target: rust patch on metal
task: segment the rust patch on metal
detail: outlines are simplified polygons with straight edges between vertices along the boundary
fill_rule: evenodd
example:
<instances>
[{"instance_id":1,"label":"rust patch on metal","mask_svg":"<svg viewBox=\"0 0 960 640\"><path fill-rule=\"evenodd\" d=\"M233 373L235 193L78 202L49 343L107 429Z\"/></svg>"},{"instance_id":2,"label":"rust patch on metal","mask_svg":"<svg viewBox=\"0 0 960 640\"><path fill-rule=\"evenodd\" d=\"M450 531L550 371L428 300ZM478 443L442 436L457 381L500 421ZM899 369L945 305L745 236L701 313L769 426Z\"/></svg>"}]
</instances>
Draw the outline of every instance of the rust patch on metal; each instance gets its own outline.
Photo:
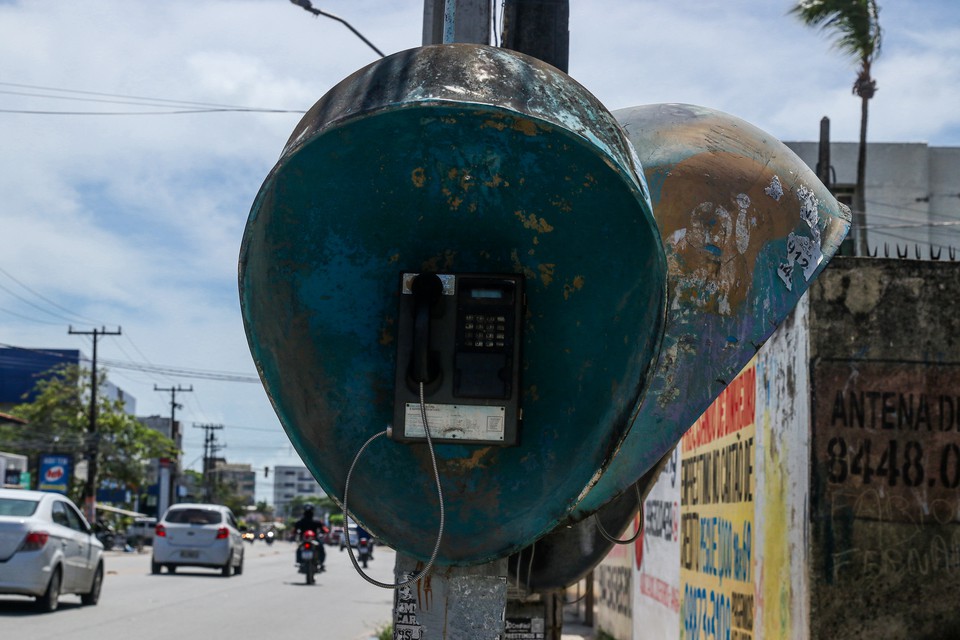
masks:
<instances>
[{"instance_id":1,"label":"rust patch on metal","mask_svg":"<svg viewBox=\"0 0 960 640\"><path fill-rule=\"evenodd\" d=\"M545 219L534 214L524 215L523 211L516 211L515 215L522 223L525 228L537 231L539 233L548 233L553 231L554 227L548 223Z\"/></svg>"},{"instance_id":2,"label":"rust patch on metal","mask_svg":"<svg viewBox=\"0 0 960 640\"><path fill-rule=\"evenodd\" d=\"M443 254L438 256L434 256L423 262L421 269L425 271L441 272L453 270L452 269L456 255L456 252L451 251L447 251Z\"/></svg>"},{"instance_id":3,"label":"rust patch on metal","mask_svg":"<svg viewBox=\"0 0 960 640\"><path fill-rule=\"evenodd\" d=\"M530 120L514 120L513 129L522 133L528 136L533 136L537 134L537 130L538 128L536 123Z\"/></svg>"},{"instance_id":4,"label":"rust patch on metal","mask_svg":"<svg viewBox=\"0 0 960 640\"><path fill-rule=\"evenodd\" d=\"M716 151L697 155L676 165L663 181L658 215L671 273L680 274L676 296L696 306L725 316L745 302L757 257L768 237L784 237L794 229L797 216L783 214L784 203L771 198L766 192L775 175L771 168L760 166L755 158ZM718 201L716 184L731 185L726 199ZM786 206L799 207L794 199ZM754 229L764 229L764 233L750 233Z\"/></svg>"},{"instance_id":5,"label":"rust patch on metal","mask_svg":"<svg viewBox=\"0 0 960 640\"><path fill-rule=\"evenodd\" d=\"M484 121L481 127L487 127L495 129L499 131L504 131L507 127L507 123L500 121L496 121L492 119Z\"/></svg>"},{"instance_id":6,"label":"rust patch on metal","mask_svg":"<svg viewBox=\"0 0 960 640\"><path fill-rule=\"evenodd\" d=\"M473 452L469 458L461 458L448 460L446 466L449 468L455 468L461 473L476 469L484 469L488 467L484 460L493 449L493 447L483 447Z\"/></svg>"},{"instance_id":7,"label":"rust patch on metal","mask_svg":"<svg viewBox=\"0 0 960 640\"><path fill-rule=\"evenodd\" d=\"M554 274L555 264L551 263L545 263L539 265L540 278L544 286L548 286L552 283Z\"/></svg>"},{"instance_id":8,"label":"rust patch on metal","mask_svg":"<svg viewBox=\"0 0 960 640\"><path fill-rule=\"evenodd\" d=\"M563 291L563 296L565 300L569 299L570 295L582 289L584 285L584 279L581 275L576 275L571 283L564 284Z\"/></svg>"},{"instance_id":9,"label":"rust patch on metal","mask_svg":"<svg viewBox=\"0 0 960 640\"><path fill-rule=\"evenodd\" d=\"M423 188L425 184L426 180L426 175L424 167L416 167L411 173L411 180L414 186L418 188Z\"/></svg>"},{"instance_id":10,"label":"rust patch on metal","mask_svg":"<svg viewBox=\"0 0 960 640\"><path fill-rule=\"evenodd\" d=\"M393 326L395 323L395 319L391 316L386 316L384 319L384 326L381 327L378 343L385 346L391 344L394 340Z\"/></svg>"}]
</instances>

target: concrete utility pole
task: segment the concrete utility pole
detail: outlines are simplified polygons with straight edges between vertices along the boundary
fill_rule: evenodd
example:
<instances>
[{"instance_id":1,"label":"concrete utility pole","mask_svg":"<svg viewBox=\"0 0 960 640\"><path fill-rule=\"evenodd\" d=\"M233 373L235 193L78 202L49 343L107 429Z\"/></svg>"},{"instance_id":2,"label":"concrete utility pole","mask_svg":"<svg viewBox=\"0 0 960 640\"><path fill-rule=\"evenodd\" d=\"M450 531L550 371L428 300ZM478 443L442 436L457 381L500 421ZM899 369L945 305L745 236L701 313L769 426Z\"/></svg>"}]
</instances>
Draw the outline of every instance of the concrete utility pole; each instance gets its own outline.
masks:
<instances>
[{"instance_id":1,"label":"concrete utility pole","mask_svg":"<svg viewBox=\"0 0 960 640\"><path fill-rule=\"evenodd\" d=\"M109 331L104 328L87 331L74 331L71 325L68 329L68 335L92 335L91 397L90 401L88 433L90 437L84 507L88 521L92 524L96 522L96 501L99 447L99 437L97 427L97 390L98 386L97 373L97 346L99 337L105 335L122 335L120 326L116 331Z\"/></svg>"},{"instance_id":2,"label":"concrete utility pole","mask_svg":"<svg viewBox=\"0 0 960 640\"><path fill-rule=\"evenodd\" d=\"M161 500L158 506L158 517L162 516L167 507L177 502L177 491L180 460L181 436L175 420L176 409L184 407L176 402L176 393L181 392L192 392L194 387L183 388L179 384L175 387L161 388L154 384L154 391L169 392L171 396L170 404L171 408L170 419L171 437L175 446L176 452L170 475L167 491L167 500L162 499L164 486L162 479L160 485Z\"/></svg>"}]
</instances>

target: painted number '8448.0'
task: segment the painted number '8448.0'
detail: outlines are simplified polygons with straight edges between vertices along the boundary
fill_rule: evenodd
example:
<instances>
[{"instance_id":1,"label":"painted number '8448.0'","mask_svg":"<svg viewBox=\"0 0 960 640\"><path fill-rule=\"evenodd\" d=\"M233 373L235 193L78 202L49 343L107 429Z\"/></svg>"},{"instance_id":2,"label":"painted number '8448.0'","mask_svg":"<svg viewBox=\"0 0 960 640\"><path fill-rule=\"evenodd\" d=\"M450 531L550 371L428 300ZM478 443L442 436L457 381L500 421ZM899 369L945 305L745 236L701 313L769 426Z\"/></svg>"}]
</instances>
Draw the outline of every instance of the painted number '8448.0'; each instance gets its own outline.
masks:
<instances>
[{"instance_id":1,"label":"painted number '8448.0'","mask_svg":"<svg viewBox=\"0 0 960 640\"><path fill-rule=\"evenodd\" d=\"M865 485L873 482L875 477L885 479L888 485L895 486L900 482L909 487L920 486L925 480L928 486L933 487L939 484L949 489L960 487L960 444L948 443L941 448L938 464L936 459L926 460L922 443L915 441L907 441L900 452L900 442L891 438L881 450L873 448L871 439L863 438L855 450L843 437L833 437L827 444L827 472L830 483L844 483L857 475ZM925 469L925 463L934 465L934 469Z\"/></svg>"}]
</instances>

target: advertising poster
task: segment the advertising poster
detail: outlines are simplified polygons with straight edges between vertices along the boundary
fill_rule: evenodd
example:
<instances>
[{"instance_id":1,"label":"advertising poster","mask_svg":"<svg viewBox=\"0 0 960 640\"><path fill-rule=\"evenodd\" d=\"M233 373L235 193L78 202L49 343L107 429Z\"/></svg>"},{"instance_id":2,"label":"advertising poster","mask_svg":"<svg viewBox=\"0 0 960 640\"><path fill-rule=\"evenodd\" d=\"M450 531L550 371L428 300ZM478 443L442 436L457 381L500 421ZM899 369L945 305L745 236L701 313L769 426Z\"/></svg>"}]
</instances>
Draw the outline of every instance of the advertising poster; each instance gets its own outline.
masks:
<instances>
[{"instance_id":1,"label":"advertising poster","mask_svg":"<svg viewBox=\"0 0 960 640\"><path fill-rule=\"evenodd\" d=\"M635 558L633 636L634 640L660 640L666 638L679 638L680 582L680 547L679 536L680 514L680 446L677 445L644 502L643 509L644 532L635 543Z\"/></svg>"},{"instance_id":2,"label":"advertising poster","mask_svg":"<svg viewBox=\"0 0 960 640\"><path fill-rule=\"evenodd\" d=\"M73 458L67 454L45 454L40 456L38 486L39 490L56 492L67 494L71 477Z\"/></svg>"},{"instance_id":3,"label":"advertising poster","mask_svg":"<svg viewBox=\"0 0 960 640\"><path fill-rule=\"evenodd\" d=\"M756 371L754 360L736 378L682 438L680 470L680 636L686 640L752 640L754 612L753 540L754 518L754 460L756 388Z\"/></svg>"}]
</instances>

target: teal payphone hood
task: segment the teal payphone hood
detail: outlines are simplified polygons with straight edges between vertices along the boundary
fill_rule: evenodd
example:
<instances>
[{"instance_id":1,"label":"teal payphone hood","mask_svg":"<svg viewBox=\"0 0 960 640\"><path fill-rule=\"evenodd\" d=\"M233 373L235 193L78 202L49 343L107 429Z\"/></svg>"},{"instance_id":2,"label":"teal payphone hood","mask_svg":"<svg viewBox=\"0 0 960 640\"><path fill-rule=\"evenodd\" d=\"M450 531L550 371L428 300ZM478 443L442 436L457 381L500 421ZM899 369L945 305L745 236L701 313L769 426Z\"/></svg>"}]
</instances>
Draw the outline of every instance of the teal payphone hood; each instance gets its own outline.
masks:
<instances>
[{"instance_id":1,"label":"teal payphone hood","mask_svg":"<svg viewBox=\"0 0 960 640\"><path fill-rule=\"evenodd\" d=\"M392 421L400 272L426 271L523 274L527 296L521 377L523 418L517 446L438 444L436 448L448 521L437 561L443 564L473 564L505 556L527 545L562 522L609 465L640 406L662 336L666 300L665 257L640 164L618 123L596 98L563 73L531 57L487 46L456 44L419 48L389 56L353 74L328 92L299 123L253 204L241 246L239 282L243 318L253 358L284 430L310 470L331 497L342 501L347 471L360 447ZM352 514L386 544L420 560L429 557L439 524L439 506L426 444L402 444L382 438L367 447L351 479L349 504Z\"/></svg>"}]
</instances>

